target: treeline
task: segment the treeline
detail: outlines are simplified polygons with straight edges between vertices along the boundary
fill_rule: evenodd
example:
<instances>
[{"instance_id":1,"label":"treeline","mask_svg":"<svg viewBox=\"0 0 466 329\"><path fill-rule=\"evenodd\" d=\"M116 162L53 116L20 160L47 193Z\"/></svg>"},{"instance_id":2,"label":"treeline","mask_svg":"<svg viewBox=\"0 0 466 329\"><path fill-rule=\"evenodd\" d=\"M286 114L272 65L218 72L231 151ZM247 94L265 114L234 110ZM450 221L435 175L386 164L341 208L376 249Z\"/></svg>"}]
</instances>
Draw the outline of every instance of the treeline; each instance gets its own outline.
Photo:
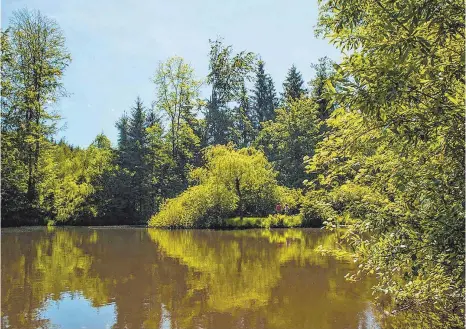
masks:
<instances>
[{"instance_id":1,"label":"treeline","mask_svg":"<svg viewBox=\"0 0 466 329\"><path fill-rule=\"evenodd\" d=\"M119 143L113 148L106 135L100 134L89 147L84 149L70 145L63 140L57 142L53 140L60 116L53 108L53 104L66 93L62 80L63 73L71 61L62 32L56 22L37 12L22 10L14 14L9 28L2 35L2 225L43 224L50 222L72 224L123 224L145 223L157 211L164 200L174 197L189 187L189 172L204 164L202 153L208 146L232 144L238 148L251 147L263 150L278 173L278 183L295 188L302 187L306 175L302 158L313 154L315 145L322 137L331 108L324 96L325 82L334 73L332 63L328 58L324 58L314 65L316 76L307 86L294 64L289 70L283 85L283 92L278 95L273 81L259 55L247 51L236 52L221 39L211 40L208 54L209 74L203 79L197 77L192 67L180 57L172 57L159 64L153 77L157 92L151 106L145 106L142 100L137 97L133 107L116 122ZM202 85L210 87L209 99L201 99L200 90Z\"/></svg>"}]
</instances>

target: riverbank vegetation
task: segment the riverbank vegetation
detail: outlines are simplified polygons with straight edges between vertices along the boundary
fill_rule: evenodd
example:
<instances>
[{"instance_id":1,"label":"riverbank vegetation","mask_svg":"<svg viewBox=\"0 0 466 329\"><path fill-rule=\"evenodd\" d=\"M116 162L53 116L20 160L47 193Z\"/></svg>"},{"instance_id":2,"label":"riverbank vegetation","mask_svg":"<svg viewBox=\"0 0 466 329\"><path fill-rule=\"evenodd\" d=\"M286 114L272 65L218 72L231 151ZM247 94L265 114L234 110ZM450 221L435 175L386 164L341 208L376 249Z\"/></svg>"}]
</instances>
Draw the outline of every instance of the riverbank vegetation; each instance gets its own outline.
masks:
<instances>
[{"instance_id":1,"label":"riverbank vegetation","mask_svg":"<svg viewBox=\"0 0 466 329\"><path fill-rule=\"evenodd\" d=\"M161 206L161 210L150 219L149 226L158 227L183 228L196 227L226 227L226 219L238 216L240 221L233 220L228 222L229 228L235 223L244 227L243 220L245 216L265 216L274 212L274 208L277 203L289 205L288 212L297 211L300 202L301 194L297 191L278 185L275 172L263 153L253 148L244 148L237 150L230 144L226 146L220 145L207 148L204 152L205 165L190 172L190 179L195 184L175 198L169 200Z\"/></svg>"},{"instance_id":2,"label":"riverbank vegetation","mask_svg":"<svg viewBox=\"0 0 466 329\"><path fill-rule=\"evenodd\" d=\"M315 77L306 85L296 66L290 67L280 98L259 54L244 51L236 52L221 39L211 40L208 58L209 72L204 79L196 77L194 69L180 57L173 57L155 67L154 83L157 89L154 105L148 109L139 98L132 110L115 123L120 135L115 148L104 135L99 135L91 146L84 149L53 140L59 116L50 107L64 92L61 78L70 61L64 38L55 22L37 13L22 11L15 15L9 30L2 32L2 225L35 224L50 221L71 224L146 223L160 227L212 227L257 221L245 217L268 217L277 202L296 203L302 226L324 226L332 230L343 224L348 226L341 238L347 240L360 264L360 269L347 278L354 280L371 272L379 278L373 292L382 300L389 296L391 317L401 317L415 310L412 326L454 328L464 327L464 120L464 4L459 1L387 1L321 0L317 32L343 51L341 62L334 63L325 58L314 64ZM210 96L203 100L199 92L201 84L210 87Z\"/></svg>"}]
</instances>

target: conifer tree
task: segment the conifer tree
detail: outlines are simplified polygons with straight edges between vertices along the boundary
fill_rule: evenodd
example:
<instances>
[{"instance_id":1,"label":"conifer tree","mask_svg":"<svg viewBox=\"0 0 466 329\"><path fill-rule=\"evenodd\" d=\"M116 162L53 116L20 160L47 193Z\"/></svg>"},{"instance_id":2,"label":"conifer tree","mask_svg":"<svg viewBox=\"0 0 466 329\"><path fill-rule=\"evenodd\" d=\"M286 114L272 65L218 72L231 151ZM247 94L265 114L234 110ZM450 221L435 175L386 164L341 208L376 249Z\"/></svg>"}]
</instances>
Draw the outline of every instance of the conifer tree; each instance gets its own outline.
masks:
<instances>
[{"instance_id":1,"label":"conifer tree","mask_svg":"<svg viewBox=\"0 0 466 329\"><path fill-rule=\"evenodd\" d=\"M253 141L255 137L255 130L253 124L253 120L249 98L245 84L243 83L241 90L238 106L235 109L235 113L233 131L233 139L238 148L248 147Z\"/></svg>"},{"instance_id":2,"label":"conifer tree","mask_svg":"<svg viewBox=\"0 0 466 329\"><path fill-rule=\"evenodd\" d=\"M297 69L294 63L289 70L286 78L283 84L282 102L284 102L290 99L295 100L300 98L305 95L307 91L304 87L304 82L302 78L301 74Z\"/></svg>"},{"instance_id":3,"label":"conifer tree","mask_svg":"<svg viewBox=\"0 0 466 329\"><path fill-rule=\"evenodd\" d=\"M264 68L265 63L261 60L257 63L256 78L253 93L252 100L253 104L254 118L254 126L256 130L260 130L260 123L270 120L273 120L276 107L278 106L274 84L272 79L270 75L266 74Z\"/></svg>"},{"instance_id":4,"label":"conifer tree","mask_svg":"<svg viewBox=\"0 0 466 329\"><path fill-rule=\"evenodd\" d=\"M128 138L128 158L130 167L129 168L132 173L131 188L133 195L133 199L135 202L136 212L141 215L144 213L144 197L147 190L147 168L145 162L147 151L147 139L145 109L140 98L138 96L135 106L132 110L131 117L129 121Z\"/></svg>"}]
</instances>

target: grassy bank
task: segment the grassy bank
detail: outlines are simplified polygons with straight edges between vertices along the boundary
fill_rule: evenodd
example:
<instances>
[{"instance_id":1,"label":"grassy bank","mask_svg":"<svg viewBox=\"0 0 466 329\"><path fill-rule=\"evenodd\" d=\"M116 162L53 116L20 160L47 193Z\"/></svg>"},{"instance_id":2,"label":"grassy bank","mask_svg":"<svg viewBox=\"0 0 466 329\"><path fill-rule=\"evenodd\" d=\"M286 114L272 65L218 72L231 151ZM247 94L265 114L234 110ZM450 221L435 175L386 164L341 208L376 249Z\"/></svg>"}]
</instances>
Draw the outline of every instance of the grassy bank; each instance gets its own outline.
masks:
<instances>
[{"instance_id":1,"label":"grassy bank","mask_svg":"<svg viewBox=\"0 0 466 329\"><path fill-rule=\"evenodd\" d=\"M241 228L239 229L248 228L283 228L302 227L302 218L299 214L297 215L270 215L267 217L243 217L243 220L239 217L235 217L226 219L223 224L223 227L228 228Z\"/></svg>"}]
</instances>

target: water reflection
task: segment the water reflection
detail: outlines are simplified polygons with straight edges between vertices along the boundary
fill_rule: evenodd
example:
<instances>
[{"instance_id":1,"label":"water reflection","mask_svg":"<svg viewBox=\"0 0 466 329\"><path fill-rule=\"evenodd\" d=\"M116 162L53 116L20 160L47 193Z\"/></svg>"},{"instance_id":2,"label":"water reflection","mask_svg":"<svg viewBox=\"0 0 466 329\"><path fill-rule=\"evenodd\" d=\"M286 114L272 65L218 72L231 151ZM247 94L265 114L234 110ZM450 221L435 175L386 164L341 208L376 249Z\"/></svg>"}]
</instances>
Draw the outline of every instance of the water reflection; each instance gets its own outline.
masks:
<instances>
[{"instance_id":1,"label":"water reflection","mask_svg":"<svg viewBox=\"0 0 466 329\"><path fill-rule=\"evenodd\" d=\"M369 282L345 283L344 276L354 264L321 255L315 250L319 245L334 244L334 237L317 230L180 231L167 231L137 228L38 228L33 229L2 229L2 276L1 280L2 298L2 328L129 328L318 328L322 329L345 328L371 329L378 328L367 301L369 289Z\"/></svg>"}]
</instances>

